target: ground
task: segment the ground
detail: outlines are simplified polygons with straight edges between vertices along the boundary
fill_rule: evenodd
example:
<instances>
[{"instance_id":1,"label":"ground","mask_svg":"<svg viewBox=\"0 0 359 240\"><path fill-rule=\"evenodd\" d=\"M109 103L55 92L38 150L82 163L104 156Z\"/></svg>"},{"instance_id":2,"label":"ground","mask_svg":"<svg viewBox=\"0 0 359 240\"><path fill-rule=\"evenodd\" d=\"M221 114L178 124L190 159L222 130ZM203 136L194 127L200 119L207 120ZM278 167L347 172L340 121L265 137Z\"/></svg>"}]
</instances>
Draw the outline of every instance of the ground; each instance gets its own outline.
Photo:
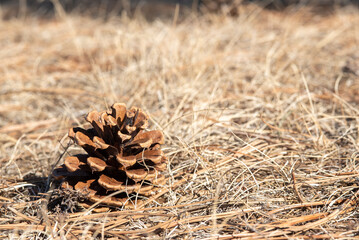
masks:
<instances>
[{"instance_id":1,"label":"ground","mask_svg":"<svg viewBox=\"0 0 359 240\"><path fill-rule=\"evenodd\" d=\"M319 12L304 6L294 7L279 11L265 9L251 4L239 7L237 17L218 14L192 14L184 18L146 20L140 16L112 16L106 19L73 13L68 14L58 7L54 18L31 15L0 20L0 40L0 238L46 239L59 238L139 238L229 239L233 238L260 239L354 238L359 236L358 205L359 117L359 9L350 6ZM160 191L135 210L113 209L104 212L55 209L51 203L54 193L66 195L67 201L79 201L76 197L59 192L58 185L51 177L52 168L62 164L64 157L82 151L67 138L68 128L75 126L87 126L84 117L88 111L106 109L116 101L143 108L151 117L151 129L160 129L165 133L166 143L162 148L169 160L166 172L167 182Z\"/></svg>"}]
</instances>

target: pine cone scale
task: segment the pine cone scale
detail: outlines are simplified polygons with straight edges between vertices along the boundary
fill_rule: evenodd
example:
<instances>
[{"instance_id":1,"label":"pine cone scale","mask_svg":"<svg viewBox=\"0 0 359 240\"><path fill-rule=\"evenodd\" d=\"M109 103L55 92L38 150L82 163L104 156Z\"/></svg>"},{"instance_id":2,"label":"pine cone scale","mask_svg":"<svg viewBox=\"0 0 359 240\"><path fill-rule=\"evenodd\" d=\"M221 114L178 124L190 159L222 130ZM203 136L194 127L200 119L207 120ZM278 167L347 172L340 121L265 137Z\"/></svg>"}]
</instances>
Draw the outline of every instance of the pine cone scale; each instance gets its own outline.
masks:
<instances>
[{"instance_id":1,"label":"pine cone scale","mask_svg":"<svg viewBox=\"0 0 359 240\"><path fill-rule=\"evenodd\" d=\"M112 109L112 113L111 116L115 118L118 126L121 126L124 120L126 113L126 105L121 103L115 103L111 108Z\"/></svg>"},{"instance_id":2,"label":"pine cone scale","mask_svg":"<svg viewBox=\"0 0 359 240\"><path fill-rule=\"evenodd\" d=\"M128 194L135 192L139 193L141 194L146 193L154 187L151 185L143 184L139 184L129 183L125 184L124 182L118 181L114 178L105 175L101 175L99 179L98 180L98 184L105 189L109 191L121 191L121 190L127 193Z\"/></svg>"},{"instance_id":3,"label":"pine cone scale","mask_svg":"<svg viewBox=\"0 0 359 240\"><path fill-rule=\"evenodd\" d=\"M115 179L103 174L103 176L102 174L98 180L99 185L105 189L114 191L118 190L122 190L121 188L124 184L124 182L120 181L118 181Z\"/></svg>"},{"instance_id":4,"label":"pine cone scale","mask_svg":"<svg viewBox=\"0 0 359 240\"><path fill-rule=\"evenodd\" d=\"M117 132L119 138L123 140L121 141L126 141L131 139L132 138L131 135L121 133L119 130L118 133Z\"/></svg>"},{"instance_id":5,"label":"pine cone scale","mask_svg":"<svg viewBox=\"0 0 359 240\"><path fill-rule=\"evenodd\" d=\"M129 202L130 201L126 198L122 198L108 197L98 195L94 195L89 198L89 200L96 203L97 202L102 202L100 203L104 204L121 207L128 204Z\"/></svg>"},{"instance_id":6,"label":"pine cone scale","mask_svg":"<svg viewBox=\"0 0 359 240\"><path fill-rule=\"evenodd\" d=\"M125 171L127 176L136 182L137 182L141 181L146 180L150 181L156 178L157 174L157 171L151 170L147 171L144 169L131 169Z\"/></svg>"},{"instance_id":7,"label":"pine cone scale","mask_svg":"<svg viewBox=\"0 0 359 240\"><path fill-rule=\"evenodd\" d=\"M108 166L104 160L94 157L88 157L87 159L87 163L93 172L100 172L104 170Z\"/></svg>"},{"instance_id":8,"label":"pine cone scale","mask_svg":"<svg viewBox=\"0 0 359 240\"><path fill-rule=\"evenodd\" d=\"M83 159L80 160L79 158L81 157L77 156L71 156L66 158L64 164L69 172L74 172L81 169L80 167L83 166L87 165L82 161Z\"/></svg>"},{"instance_id":9,"label":"pine cone scale","mask_svg":"<svg viewBox=\"0 0 359 240\"><path fill-rule=\"evenodd\" d=\"M96 148L96 146L88 135L83 133L79 131L75 133L75 137L74 137L76 144L77 144L84 148L85 147L87 146L92 148Z\"/></svg>"},{"instance_id":10,"label":"pine cone scale","mask_svg":"<svg viewBox=\"0 0 359 240\"><path fill-rule=\"evenodd\" d=\"M155 164L158 164L162 162L163 158L164 158L163 153L161 150L147 150L145 151L140 153L136 155L136 159L138 162L142 162L146 160L149 160Z\"/></svg>"},{"instance_id":11,"label":"pine cone scale","mask_svg":"<svg viewBox=\"0 0 359 240\"><path fill-rule=\"evenodd\" d=\"M100 117L99 113L97 111L93 111L87 114L89 115L86 116L86 120L91 124L97 133L99 137L104 138L105 138L104 131L104 125L99 121Z\"/></svg>"},{"instance_id":12,"label":"pine cone scale","mask_svg":"<svg viewBox=\"0 0 359 240\"><path fill-rule=\"evenodd\" d=\"M118 154L116 157L117 161L125 167L125 168L133 166L135 163L136 165L136 156L130 155L132 156L123 156L122 154Z\"/></svg>"},{"instance_id":13,"label":"pine cone scale","mask_svg":"<svg viewBox=\"0 0 359 240\"><path fill-rule=\"evenodd\" d=\"M151 140L151 144L156 144L154 143L163 144L164 142L164 137L161 131L157 130L152 130L154 131L142 132L136 135L136 137L134 137L132 144L134 144L133 142L141 140Z\"/></svg>"}]
</instances>

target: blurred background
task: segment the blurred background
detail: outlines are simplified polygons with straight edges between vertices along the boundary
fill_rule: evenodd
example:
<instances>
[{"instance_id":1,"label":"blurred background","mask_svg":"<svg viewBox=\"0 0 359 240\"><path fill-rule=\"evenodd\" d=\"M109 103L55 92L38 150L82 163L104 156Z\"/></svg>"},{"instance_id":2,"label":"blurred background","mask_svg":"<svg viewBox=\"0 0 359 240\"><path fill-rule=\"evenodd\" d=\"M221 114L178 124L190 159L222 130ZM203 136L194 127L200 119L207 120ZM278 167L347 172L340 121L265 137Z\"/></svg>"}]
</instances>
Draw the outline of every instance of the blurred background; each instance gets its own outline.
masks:
<instances>
[{"instance_id":1,"label":"blurred background","mask_svg":"<svg viewBox=\"0 0 359 240\"><path fill-rule=\"evenodd\" d=\"M335 7L351 5L359 7L359 0L131 0L102 0L98 1L84 0L1 0L0 3L3 8L5 18L17 16L29 12L38 14L42 16L52 16L55 12L55 5L61 5L66 12L75 12L97 16L102 16L117 15L125 13L131 16L140 13L150 19L158 17L171 17L177 5L180 9L180 14L188 14L192 12L209 12L224 13L232 15L238 15L238 6L253 3L266 8L276 10L282 10L289 7L293 7L310 6L315 7L318 12L323 11L327 11Z\"/></svg>"}]
</instances>

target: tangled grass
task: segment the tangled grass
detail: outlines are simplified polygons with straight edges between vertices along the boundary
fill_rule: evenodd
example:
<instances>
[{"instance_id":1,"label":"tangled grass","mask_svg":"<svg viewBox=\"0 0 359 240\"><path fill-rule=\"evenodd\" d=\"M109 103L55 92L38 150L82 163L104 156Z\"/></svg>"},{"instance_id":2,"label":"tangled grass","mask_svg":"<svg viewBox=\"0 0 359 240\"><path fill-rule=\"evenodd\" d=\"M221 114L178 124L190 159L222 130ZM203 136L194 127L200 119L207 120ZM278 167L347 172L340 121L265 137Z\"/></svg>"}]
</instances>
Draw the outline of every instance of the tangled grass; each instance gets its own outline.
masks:
<instances>
[{"instance_id":1,"label":"tangled grass","mask_svg":"<svg viewBox=\"0 0 359 240\"><path fill-rule=\"evenodd\" d=\"M66 13L59 9L55 19L42 19L35 16L20 17L2 21L0 25L1 59L0 82L0 238L20 239L89 239L93 238L130 239L134 238L233 239L339 239L358 238L359 116L359 11L351 7L335 9L325 14L317 14L305 7L278 12L266 10L253 5L240 6L238 17L207 14L189 16L181 21L175 19L148 21L142 18L112 17L107 20ZM150 113L153 128L164 130L166 138L165 152L170 162L166 175L168 180L163 189L134 210L117 209L101 212L100 204L88 210L68 211L76 208L77 193L58 193L57 184L49 177L52 169L62 161L64 156L81 151L67 139L67 130L72 126L86 126L83 115L90 110L106 108L115 102L126 102L128 106L136 105ZM54 208L52 199L55 192L64 199L65 208Z\"/></svg>"}]
</instances>

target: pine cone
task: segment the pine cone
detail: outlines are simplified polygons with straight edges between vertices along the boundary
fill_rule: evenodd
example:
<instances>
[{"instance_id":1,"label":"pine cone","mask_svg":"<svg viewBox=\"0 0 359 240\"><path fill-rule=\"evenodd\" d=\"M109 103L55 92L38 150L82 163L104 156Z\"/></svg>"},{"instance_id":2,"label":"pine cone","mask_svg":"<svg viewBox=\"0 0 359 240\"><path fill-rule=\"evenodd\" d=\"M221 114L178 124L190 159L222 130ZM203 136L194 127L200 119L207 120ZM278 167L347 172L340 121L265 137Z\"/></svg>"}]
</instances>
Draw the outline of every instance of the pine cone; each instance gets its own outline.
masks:
<instances>
[{"instance_id":1,"label":"pine cone","mask_svg":"<svg viewBox=\"0 0 359 240\"><path fill-rule=\"evenodd\" d=\"M166 169L166 158L160 148L160 144L164 144L164 137L161 131L157 130L151 131L143 131L148 125L148 116L139 108L133 107L129 110L126 109L126 105L121 103L115 103L109 112L104 111L102 112L93 111L88 114L86 119L93 127L86 130L78 127L70 129L69 136L74 142L79 145L88 153L67 157L63 165L53 171L53 176L57 179L65 178L61 188L68 188L78 190L84 190L89 192L88 199L92 202L99 202L114 206L130 206L142 196L150 196L159 186L165 182L165 177L158 173ZM116 195L109 197L105 197L113 193ZM122 191L121 193L115 194L116 191Z\"/></svg>"}]
</instances>

